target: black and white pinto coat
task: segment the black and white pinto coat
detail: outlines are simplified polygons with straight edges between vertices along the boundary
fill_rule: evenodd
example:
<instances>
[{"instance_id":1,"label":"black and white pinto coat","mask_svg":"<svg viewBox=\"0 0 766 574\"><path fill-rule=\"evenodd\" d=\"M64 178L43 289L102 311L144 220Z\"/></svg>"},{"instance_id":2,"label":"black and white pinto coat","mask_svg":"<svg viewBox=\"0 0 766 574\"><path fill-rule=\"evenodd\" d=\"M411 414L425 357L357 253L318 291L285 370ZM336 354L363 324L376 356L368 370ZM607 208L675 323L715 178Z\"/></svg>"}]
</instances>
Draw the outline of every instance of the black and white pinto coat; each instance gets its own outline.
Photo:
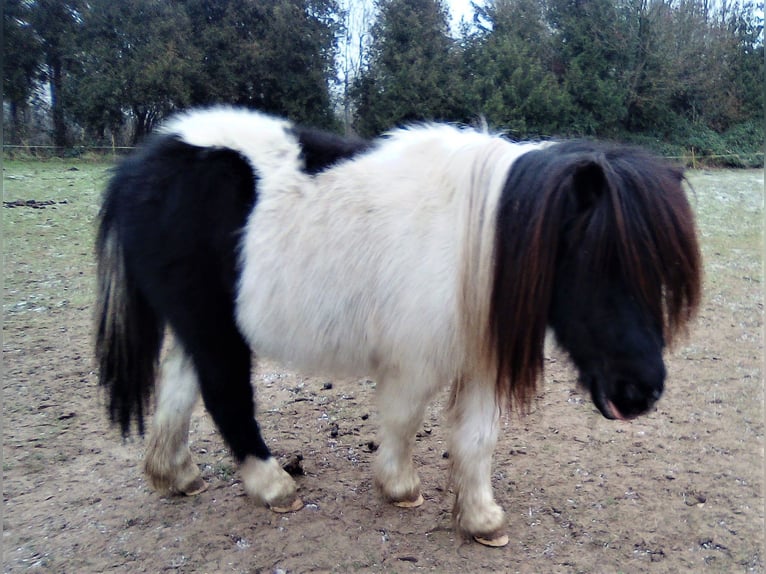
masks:
<instances>
[{"instance_id":1,"label":"black and white pinto coat","mask_svg":"<svg viewBox=\"0 0 766 574\"><path fill-rule=\"evenodd\" d=\"M374 142L340 138L253 111L215 107L178 115L137 153L118 165L105 195L98 236L99 292L96 352L112 418L127 433L136 418L140 429L165 331L169 327L175 342L163 365L144 470L157 488L190 495L206 487L190 454L187 437L192 408L200 395L241 467L244 487L249 496L279 512L300 509L296 484L272 456L256 424L250 376L252 355L274 359L305 372L373 377L376 385L381 430L374 477L385 498L404 507L422 504L420 481L411 457L414 435L435 392L451 384L449 449L458 529L489 545L506 544L504 515L491 490L491 462L501 414L507 404L527 405L541 371L544 333L550 326L580 372L581 382L605 417L627 419L649 410L662 392L665 376L662 352L667 340L689 320L699 300L699 253L680 172L640 152L591 144L519 144L476 130L429 124L395 131Z\"/></svg>"}]
</instances>

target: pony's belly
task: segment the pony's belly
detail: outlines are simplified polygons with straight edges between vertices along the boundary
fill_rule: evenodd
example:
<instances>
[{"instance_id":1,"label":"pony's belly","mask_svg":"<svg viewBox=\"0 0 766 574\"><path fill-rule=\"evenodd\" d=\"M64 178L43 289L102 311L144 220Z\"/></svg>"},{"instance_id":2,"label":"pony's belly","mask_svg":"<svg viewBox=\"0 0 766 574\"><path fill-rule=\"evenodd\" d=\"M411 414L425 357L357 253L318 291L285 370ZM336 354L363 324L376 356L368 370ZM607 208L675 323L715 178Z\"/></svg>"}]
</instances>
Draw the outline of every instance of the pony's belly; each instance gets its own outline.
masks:
<instances>
[{"instance_id":1,"label":"pony's belly","mask_svg":"<svg viewBox=\"0 0 766 574\"><path fill-rule=\"evenodd\" d=\"M251 297L238 314L240 326L248 342L256 355L283 363L299 370L341 375L368 375L375 371L377 354L370 329L353 321L351 315L339 309L327 309L319 304L312 305L293 299L276 301L272 298L259 302Z\"/></svg>"},{"instance_id":2,"label":"pony's belly","mask_svg":"<svg viewBox=\"0 0 766 574\"><path fill-rule=\"evenodd\" d=\"M376 376L376 370L380 365L376 364L374 351L366 353L364 349L329 343L325 345L305 338L273 336L273 333L258 333L250 342L256 357L261 357L276 361L288 367L302 372L332 376Z\"/></svg>"}]
</instances>

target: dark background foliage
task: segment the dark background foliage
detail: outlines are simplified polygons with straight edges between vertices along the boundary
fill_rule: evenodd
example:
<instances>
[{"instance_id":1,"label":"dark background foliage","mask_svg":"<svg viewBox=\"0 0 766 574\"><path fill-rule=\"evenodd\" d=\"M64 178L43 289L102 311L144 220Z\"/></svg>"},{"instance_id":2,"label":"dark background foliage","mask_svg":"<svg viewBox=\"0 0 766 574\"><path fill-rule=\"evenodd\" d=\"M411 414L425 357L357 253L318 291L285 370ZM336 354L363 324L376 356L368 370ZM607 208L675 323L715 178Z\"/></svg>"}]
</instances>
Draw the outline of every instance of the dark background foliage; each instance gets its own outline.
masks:
<instances>
[{"instance_id":1,"label":"dark background foliage","mask_svg":"<svg viewBox=\"0 0 766 574\"><path fill-rule=\"evenodd\" d=\"M452 30L447 5L443 0L380 0L367 6L361 24L348 17L354 3L344 0L5 0L3 19L5 144L23 145L49 144L64 150L73 146L134 145L172 112L195 105L239 104L290 117L297 122L371 137L404 122L435 120L474 123L481 120L515 138L590 136L637 142L670 155L694 155L732 165L762 165L764 132L764 71L763 14L751 0L491 0L477 4L473 19ZM349 67L349 47L358 53Z\"/></svg>"}]
</instances>

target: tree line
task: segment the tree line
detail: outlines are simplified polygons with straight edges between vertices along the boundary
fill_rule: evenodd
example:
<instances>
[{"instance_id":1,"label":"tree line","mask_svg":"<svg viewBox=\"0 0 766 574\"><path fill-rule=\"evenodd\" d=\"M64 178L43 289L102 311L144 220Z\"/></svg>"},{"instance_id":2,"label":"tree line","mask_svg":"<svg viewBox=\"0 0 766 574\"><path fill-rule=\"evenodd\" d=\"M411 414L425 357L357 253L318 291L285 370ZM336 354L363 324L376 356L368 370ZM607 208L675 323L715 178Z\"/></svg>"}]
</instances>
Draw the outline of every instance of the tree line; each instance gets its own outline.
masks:
<instances>
[{"instance_id":1,"label":"tree line","mask_svg":"<svg viewBox=\"0 0 766 574\"><path fill-rule=\"evenodd\" d=\"M5 66L3 90L6 143L49 142L55 146L135 144L171 113L183 108L220 103L253 107L314 126L372 136L405 122L433 120L473 123L484 121L516 138L591 136L634 141L671 155L688 149L707 156L739 156L732 163L761 163L764 137L764 64L763 17L752 0L490 0L476 4L473 19L453 29L444 0L174 0L5 0L3 31Z\"/></svg>"}]
</instances>

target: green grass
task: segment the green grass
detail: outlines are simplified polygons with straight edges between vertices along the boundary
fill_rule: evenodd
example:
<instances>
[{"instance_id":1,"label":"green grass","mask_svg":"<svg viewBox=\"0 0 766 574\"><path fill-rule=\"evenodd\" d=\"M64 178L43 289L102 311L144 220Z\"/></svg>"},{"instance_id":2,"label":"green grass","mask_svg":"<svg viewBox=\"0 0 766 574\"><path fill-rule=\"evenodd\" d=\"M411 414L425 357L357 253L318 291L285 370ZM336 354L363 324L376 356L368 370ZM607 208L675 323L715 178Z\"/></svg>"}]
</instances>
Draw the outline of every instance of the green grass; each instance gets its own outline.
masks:
<instances>
[{"instance_id":1,"label":"green grass","mask_svg":"<svg viewBox=\"0 0 766 574\"><path fill-rule=\"evenodd\" d=\"M107 171L111 163L70 160L51 160L47 161L5 161L3 167L3 207L5 288L4 307L6 315L25 314L72 307L79 309L87 307L93 299L93 239L100 195L108 177ZM5 203L19 200L52 201L56 204L37 209L25 206L8 208Z\"/></svg>"},{"instance_id":2,"label":"green grass","mask_svg":"<svg viewBox=\"0 0 766 574\"><path fill-rule=\"evenodd\" d=\"M694 190L692 202L697 214L706 272L705 281L706 291L710 293L738 291L742 286L742 281L760 283L762 279L764 184L764 170L712 170L689 172L689 180Z\"/></svg>"}]
</instances>

